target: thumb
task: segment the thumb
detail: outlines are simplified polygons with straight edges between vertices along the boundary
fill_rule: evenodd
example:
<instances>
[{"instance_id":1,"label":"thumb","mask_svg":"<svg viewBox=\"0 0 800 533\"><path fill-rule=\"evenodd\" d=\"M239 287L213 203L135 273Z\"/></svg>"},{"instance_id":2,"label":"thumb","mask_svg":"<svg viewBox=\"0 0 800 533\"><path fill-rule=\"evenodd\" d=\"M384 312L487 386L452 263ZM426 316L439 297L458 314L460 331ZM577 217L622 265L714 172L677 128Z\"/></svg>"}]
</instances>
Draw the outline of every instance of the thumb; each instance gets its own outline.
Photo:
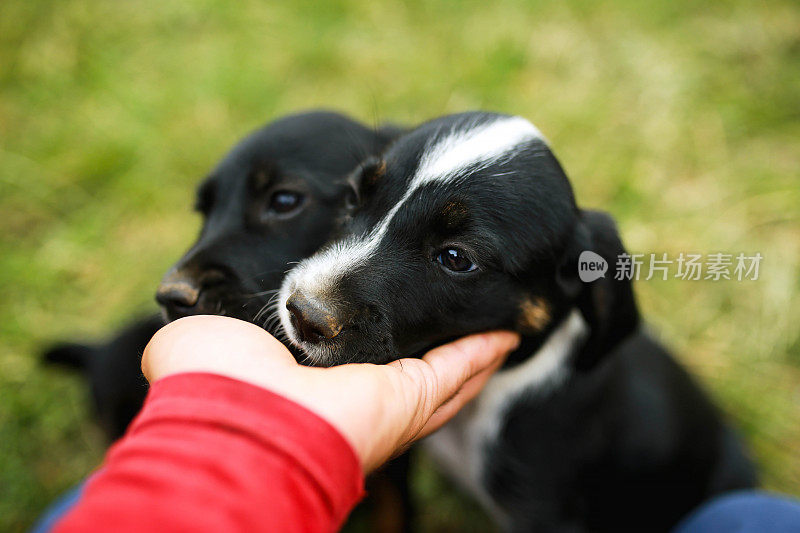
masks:
<instances>
[{"instance_id":1,"label":"thumb","mask_svg":"<svg viewBox=\"0 0 800 533\"><path fill-rule=\"evenodd\" d=\"M469 336L433 349L421 359L408 359L396 361L389 364L404 370L404 374L409 377L414 376L416 383L414 387L418 392L418 409L415 426L412 430L413 440L422 437L437 429L456 414L460 408L479 393L493 371L499 368L508 353L519 345L519 336L515 333L499 331ZM408 372L415 368L417 372Z\"/></svg>"},{"instance_id":2,"label":"thumb","mask_svg":"<svg viewBox=\"0 0 800 533\"><path fill-rule=\"evenodd\" d=\"M498 366L504 361L507 354L518 346L520 341L518 334L504 331L498 331L468 336L436 348L427 353L422 359L431 367L437 383L435 394L432 403L438 407L452 398L468 380L487 370Z\"/></svg>"}]
</instances>

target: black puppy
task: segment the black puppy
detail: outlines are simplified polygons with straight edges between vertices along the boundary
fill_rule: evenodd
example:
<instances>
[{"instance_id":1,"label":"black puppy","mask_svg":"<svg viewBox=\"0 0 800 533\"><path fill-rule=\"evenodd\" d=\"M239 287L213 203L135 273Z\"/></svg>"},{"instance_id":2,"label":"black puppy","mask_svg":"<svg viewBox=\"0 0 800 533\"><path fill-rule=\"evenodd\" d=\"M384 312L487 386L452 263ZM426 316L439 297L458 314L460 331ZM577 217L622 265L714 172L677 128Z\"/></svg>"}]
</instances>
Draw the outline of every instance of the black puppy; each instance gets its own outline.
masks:
<instances>
[{"instance_id":1,"label":"black puppy","mask_svg":"<svg viewBox=\"0 0 800 533\"><path fill-rule=\"evenodd\" d=\"M89 344L67 343L57 344L45 352L44 357L45 362L58 364L79 370L85 375L90 387L92 406L100 425L110 441L116 440L124 434L129 424L140 410L148 389L147 383L141 373L141 358L144 348L152 337L165 323L159 314L132 322L108 341Z\"/></svg>"},{"instance_id":2,"label":"black puppy","mask_svg":"<svg viewBox=\"0 0 800 533\"><path fill-rule=\"evenodd\" d=\"M379 153L401 130L388 126L373 130L338 113L315 111L281 118L252 133L233 148L199 188L197 206L204 218L200 238L164 279L157 296L167 321L191 314L224 314L263 324L268 317L266 306L290 265L314 252L329 236L348 189L342 179L368 156ZM140 408L147 391L140 369L141 355L150 338L166 322L162 317L154 316L131 324L105 344L59 344L46 352L44 360L82 369L91 385L94 408L111 441L120 437Z\"/></svg>"},{"instance_id":3,"label":"black puppy","mask_svg":"<svg viewBox=\"0 0 800 533\"><path fill-rule=\"evenodd\" d=\"M280 295L281 322L292 342L319 366L359 361L381 362L415 353L463 334L506 327L522 332L525 341L476 401L428 442L443 468L481 500L504 528L511 531L666 531L693 507L716 493L755 485L754 470L739 443L705 395L665 351L642 331L630 282L609 277L585 284L578 279L578 256L586 249L599 254L612 265L624 250L613 221L606 214L578 209L568 180L540 132L523 118L486 113L465 113L431 121L396 141L380 158L367 162L352 176L351 211L340 238L294 268L284 281Z\"/></svg>"},{"instance_id":4,"label":"black puppy","mask_svg":"<svg viewBox=\"0 0 800 533\"><path fill-rule=\"evenodd\" d=\"M198 189L196 207L205 220L197 241L165 276L156 294L164 317L153 317L131 325L109 344L96 346L68 345L51 349L48 359L76 363L89 375L96 408L111 440L121 436L140 407L148 389L139 369L142 351L154 333L167 321L194 314L220 314L251 321L276 334L277 316L271 303L289 266L310 255L329 239L349 188L343 178L367 157L380 153L403 129L387 124L374 130L337 113L317 111L288 116L277 120L247 136L227 154ZM392 461L381 474L368 479L371 496L365 504L374 511L366 520L389 521L394 530L408 529L411 504L407 481L408 455Z\"/></svg>"},{"instance_id":5,"label":"black puppy","mask_svg":"<svg viewBox=\"0 0 800 533\"><path fill-rule=\"evenodd\" d=\"M164 277L156 295L167 321L194 314L221 314L247 320L274 330L268 322L274 315L268 305L290 265L310 255L329 239L336 218L340 215L346 188L341 179L367 157L380 152L401 130L391 126L373 130L339 114L328 112L311 112L282 118L255 132L236 145L210 174L198 191L196 209L205 217L199 239Z\"/></svg>"}]
</instances>

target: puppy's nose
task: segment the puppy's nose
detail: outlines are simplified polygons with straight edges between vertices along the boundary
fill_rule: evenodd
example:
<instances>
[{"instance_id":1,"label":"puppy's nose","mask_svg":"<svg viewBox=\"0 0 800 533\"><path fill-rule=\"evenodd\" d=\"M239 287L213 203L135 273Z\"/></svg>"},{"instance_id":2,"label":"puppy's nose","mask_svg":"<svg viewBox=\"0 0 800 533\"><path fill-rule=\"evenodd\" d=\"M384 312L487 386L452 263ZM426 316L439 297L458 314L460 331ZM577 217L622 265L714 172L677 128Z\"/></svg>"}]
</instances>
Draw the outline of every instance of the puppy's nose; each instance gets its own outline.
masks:
<instances>
[{"instance_id":1,"label":"puppy's nose","mask_svg":"<svg viewBox=\"0 0 800 533\"><path fill-rule=\"evenodd\" d=\"M299 291L295 291L286 302L286 308L291 314L291 320L301 340L310 343L317 343L325 339L331 339L337 336L343 328L343 323L333 308L318 300L308 298Z\"/></svg>"},{"instance_id":2,"label":"puppy's nose","mask_svg":"<svg viewBox=\"0 0 800 533\"><path fill-rule=\"evenodd\" d=\"M201 285L199 280L185 271L180 269L167 272L158 288L156 295L156 299L158 303L167 308L176 307L192 307L198 303L201 290Z\"/></svg>"}]
</instances>

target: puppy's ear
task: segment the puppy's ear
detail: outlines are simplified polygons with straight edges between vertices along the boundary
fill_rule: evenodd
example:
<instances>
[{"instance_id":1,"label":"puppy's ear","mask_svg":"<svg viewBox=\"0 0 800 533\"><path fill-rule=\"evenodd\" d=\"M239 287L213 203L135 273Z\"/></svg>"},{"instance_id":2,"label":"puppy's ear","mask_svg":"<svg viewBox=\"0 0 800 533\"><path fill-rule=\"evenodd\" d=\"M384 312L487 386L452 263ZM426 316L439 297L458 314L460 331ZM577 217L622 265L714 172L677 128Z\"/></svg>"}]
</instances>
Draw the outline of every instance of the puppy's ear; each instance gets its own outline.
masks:
<instances>
[{"instance_id":1,"label":"puppy's ear","mask_svg":"<svg viewBox=\"0 0 800 533\"><path fill-rule=\"evenodd\" d=\"M396 139L410 130L409 128L392 123L383 123L376 128L375 132L378 138L379 142L382 146L382 150L384 149Z\"/></svg>"},{"instance_id":2,"label":"puppy's ear","mask_svg":"<svg viewBox=\"0 0 800 533\"><path fill-rule=\"evenodd\" d=\"M559 283L568 296L573 297L590 328L590 335L584 348L576 360L578 370L588 370L606 353L637 328L639 317L631 282L627 279L615 279L617 257L625 252L615 223L608 214L597 211L582 210L572 239L559 270ZM579 257L587 251L600 255L607 264L607 269L602 277L589 281L582 281L579 272Z\"/></svg>"},{"instance_id":3,"label":"puppy's ear","mask_svg":"<svg viewBox=\"0 0 800 533\"><path fill-rule=\"evenodd\" d=\"M370 197L375 186L386 172L386 162L378 157L372 156L359 165L360 166L347 177L347 182L351 189L351 192L347 199L347 207L353 209L357 207L363 202Z\"/></svg>"}]
</instances>

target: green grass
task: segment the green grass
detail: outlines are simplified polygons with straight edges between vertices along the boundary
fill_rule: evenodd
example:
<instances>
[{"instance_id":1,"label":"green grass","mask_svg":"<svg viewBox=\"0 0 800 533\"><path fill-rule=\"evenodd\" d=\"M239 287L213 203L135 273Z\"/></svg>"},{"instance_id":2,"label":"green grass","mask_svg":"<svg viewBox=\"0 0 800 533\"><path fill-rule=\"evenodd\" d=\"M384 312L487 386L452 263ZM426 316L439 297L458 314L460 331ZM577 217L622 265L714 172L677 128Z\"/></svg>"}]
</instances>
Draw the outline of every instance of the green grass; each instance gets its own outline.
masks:
<instances>
[{"instance_id":1,"label":"green grass","mask_svg":"<svg viewBox=\"0 0 800 533\"><path fill-rule=\"evenodd\" d=\"M746 435L763 468L766 486L800 495L800 304L800 8L793 0L715 2L704 5L689 1L445 2L298 1L275 4L251 1L135 2L4 0L0 5L0 471L0 531L25 529L51 498L84 476L103 454L103 440L89 420L82 387L74 377L39 367L36 354L49 339L103 335L135 312L153 308L152 295L160 275L193 239L199 220L189 211L193 186L235 140L264 121L290 111L318 106L340 109L371 123L387 119L411 123L446 113L479 107L528 116L547 134L572 179L581 204L609 211L617 218L629 249L642 252L761 252L765 258L758 282L638 282L637 293L650 324L709 388ZM458 529L467 521L431 478L420 475L427 523L437 530Z\"/></svg>"}]
</instances>

